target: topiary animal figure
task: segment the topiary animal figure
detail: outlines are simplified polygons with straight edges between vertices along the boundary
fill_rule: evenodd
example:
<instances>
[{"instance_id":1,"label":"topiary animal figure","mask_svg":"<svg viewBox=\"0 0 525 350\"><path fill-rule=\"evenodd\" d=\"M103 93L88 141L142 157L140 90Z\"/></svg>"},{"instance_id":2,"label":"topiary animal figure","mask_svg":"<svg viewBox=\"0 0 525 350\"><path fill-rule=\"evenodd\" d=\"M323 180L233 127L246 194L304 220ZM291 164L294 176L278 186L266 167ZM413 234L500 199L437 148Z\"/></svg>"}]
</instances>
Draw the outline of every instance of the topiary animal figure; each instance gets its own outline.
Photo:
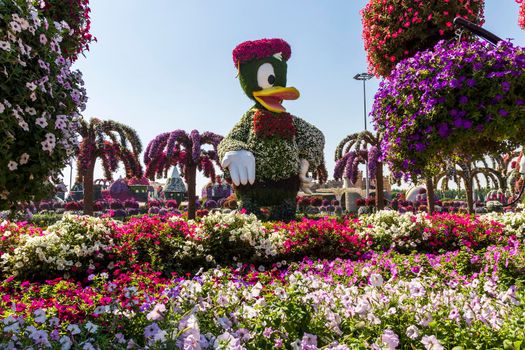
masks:
<instances>
[{"instance_id":1,"label":"topiary animal figure","mask_svg":"<svg viewBox=\"0 0 525 350\"><path fill-rule=\"evenodd\" d=\"M324 136L320 130L303 120L288 113L281 104L283 100L293 100L299 97L299 91L292 87L286 87L287 77L287 61L291 55L290 45L281 39L263 39L255 41L248 41L240 44L233 50L233 60L239 72L239 78L241 86L246 95L256 103L246 112L218 147L219 157L226 174L234 184L234 190L239 202L240 207L263 218L261 207L270 207L268 220L290 220L295 217L296 205L295 199L299 189L308 192L314 181L307 175L310 170L323 181L326 175L323 152L324 144Z\"/></svg>"}]
</instances>

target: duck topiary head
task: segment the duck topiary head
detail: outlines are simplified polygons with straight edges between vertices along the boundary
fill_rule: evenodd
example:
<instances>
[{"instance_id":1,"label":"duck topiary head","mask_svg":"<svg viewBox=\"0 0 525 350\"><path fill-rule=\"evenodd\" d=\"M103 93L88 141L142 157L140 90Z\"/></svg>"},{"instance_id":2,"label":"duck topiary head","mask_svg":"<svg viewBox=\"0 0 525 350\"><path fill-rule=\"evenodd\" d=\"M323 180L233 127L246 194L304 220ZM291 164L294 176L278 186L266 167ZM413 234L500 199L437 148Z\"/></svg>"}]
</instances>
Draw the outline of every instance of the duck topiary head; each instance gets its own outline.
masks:
<instances>
[{"instance_id":1,"label":"duck topiary head","mask_svg":"<svg viewBox=\"0 0 525 350\"><path fill-rule=\"evenodd\" d=\"M284 112L285 108L281 105L283 100L294 100L299 98L299 91L293 87L286 87L287 77L287 61L291 55L291 49L288 43L281 39L263 39L254 41L247 41L240 44L233 50L233 60L238 70L241 87L248 97L256 102L256 107L266 109L272 112L279 113Z\"/></svg>"}]
</instances>

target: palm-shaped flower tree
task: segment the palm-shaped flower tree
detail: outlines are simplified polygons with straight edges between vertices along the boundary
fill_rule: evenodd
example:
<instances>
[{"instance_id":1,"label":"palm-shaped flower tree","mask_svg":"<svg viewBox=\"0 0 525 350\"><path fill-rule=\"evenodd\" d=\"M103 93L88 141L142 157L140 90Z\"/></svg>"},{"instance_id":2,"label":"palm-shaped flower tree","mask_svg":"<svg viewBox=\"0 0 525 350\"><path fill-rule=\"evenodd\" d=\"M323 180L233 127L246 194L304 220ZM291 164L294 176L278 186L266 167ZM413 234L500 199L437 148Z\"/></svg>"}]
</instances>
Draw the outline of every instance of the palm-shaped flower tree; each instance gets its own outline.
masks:
<instances>
[{"instance_id":1,"label":"palm-shaped flower tree","mask_svg":"<svg viewBox=\"0 0 525 350\"><path fill-rule=\"evenodd\" d=\"M81 125L78 132L82 138L78 151L77 164L77 182L83 182L84 188L84 214L89 215L93 215L93 188L94 170L97 159L101 159L106 179L111 180L113 172L117 170L119 161L123 162L126 172L126 178L142 177L142 168L138 157L142 149L142 145L136 132L131 128L121 123L109 120L101 120L97 118L93 118L89 122L82 120ZM131 143L131 149L127 146Z\"/></svg>"},{"instance_id":2,"label":"palm-shaped flower tree","mask_svg":"<svg viewBox=\"0 0 525 350\"><path fill-rule=\"evenodd\" d=\"M176 131L161 134L149 143L144 154L144 162L146 165L146 176L153 180L156 175L160 177L167 177L168 170L173 166L179 166L183 177L188 187L188 216L191 220L195 218L196 186L196 176L197 170L202 171L205 177L215 180L215 170L213 162L220 166L220 164L217 153L217 147L223 137L211 132L205 132L201 134L195 129L188 134L183 130L174 130ZM201 147L206 144L212 146L212 149L206 150Z\"/></svg>"},{"instance_id":3,"label":"palm-shaped flower tree","mask_svg":"<svg viewBox=\"0 0 525 350\"><path fill-rule=\"evenodd\" d=\"M336 163L334 173L334 179L341 179L344 175L351 183L355 183L357 179L357 172L359 164L368 162L369 178L375 177L376 183L376 206L378 210L383 209L384 205L383 184L383 172L382 163L379 159L380 155L380 147L381 139L379 135L375 135L368 131L365 131L349 135L342 140L337 147L335 153L335 159Z\"/></svg>"}]
</instances>

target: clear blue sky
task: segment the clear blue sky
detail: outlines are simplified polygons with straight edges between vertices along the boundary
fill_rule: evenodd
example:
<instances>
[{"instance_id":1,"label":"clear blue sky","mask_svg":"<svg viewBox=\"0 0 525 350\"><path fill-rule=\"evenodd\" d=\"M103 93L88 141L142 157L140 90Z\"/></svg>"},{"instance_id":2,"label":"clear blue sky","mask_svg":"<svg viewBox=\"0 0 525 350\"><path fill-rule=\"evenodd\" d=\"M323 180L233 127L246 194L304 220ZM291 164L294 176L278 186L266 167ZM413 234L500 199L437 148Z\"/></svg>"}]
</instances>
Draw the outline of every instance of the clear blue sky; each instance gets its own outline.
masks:
<instances>
[{"instance_id":1,"label":"clear blue sky","mask_svg":"<svg viewBox=\"0 0 525 350\"><path fill-rule=\"evenodd\" d=\"M366 0L345 0L323 1L304 0L230 1L195 0L189 1L159 0L146 2L137 0L91 0L92 14L92 32L98 39L87 54L75 64L83 72L89 99L84 118L96 117L120 121L136 129L144 146L158 134L176 129L210 131L225 135L252 104L240 88L231 56L232 49L240 42L267 37L280 37L289 42L292 48L292 56L288 63L288 85L296 87L301 93L300 100L284 102L288 111L314 124L324 132L326 140L325 153L329 175L333 173L333 153L338 142L348 134L363 130L363 98L362 83L352 79L355 74L366 70L366 60L361 33L360 10L366 4ZM514 0L486 0L486 28L506 38L514 38L516 43L525 46L525 32L517 26L518 6ZM379 80L373 79L367 83L367 104L369 109ZM208 181L201 177L198 181L198 189ZM69 185L69 170L64 181ZM101 177L102 173L99 168L95 177Z\"/></svg>"}]
</instances>

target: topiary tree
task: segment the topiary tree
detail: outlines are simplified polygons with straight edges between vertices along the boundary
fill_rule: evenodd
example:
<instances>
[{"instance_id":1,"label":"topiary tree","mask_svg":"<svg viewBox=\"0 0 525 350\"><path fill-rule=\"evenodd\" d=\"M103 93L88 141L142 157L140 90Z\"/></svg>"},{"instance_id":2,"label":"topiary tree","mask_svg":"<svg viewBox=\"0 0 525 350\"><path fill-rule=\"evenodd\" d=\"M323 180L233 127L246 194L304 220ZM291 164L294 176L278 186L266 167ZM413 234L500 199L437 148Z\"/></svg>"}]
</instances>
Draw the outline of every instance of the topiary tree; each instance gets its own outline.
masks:
<instances>
[{"instance_id":1,"label":"topiary tree","mask_svg":"<svg viewBox=\"0 0 525 350\"><path fill-rule=\"evenodd\" d=\"M454 17L462 17L472 22L479 24L483 23L484 0L455 0L439 1L417 0L370 0L366 6L361 12L363 27L363 38L369 64L369 70L377 75L388 76L397 63L403 59L412 56L418 52L431 48L440 40L453 38L455 34L453 23Z\"/></svg>"},{"instance_id":2,"label":"topiary tree","mask_svg":"<svg viewBox=\"0 0 525 350\"><path fill-rule=\"evenodd\" d=\"M383 168L380 159L380 150L381 138L378 134L377 136L368 131L361 132L349 135L340 142L335 151L335 159L336 163L334 171L334 178L337 180L342 178L344 173L345 177L349 179L352 183L356 183L358 166L360 164L368 163L368 172L369 178L375 178L376 182L376 206L378 210L384 209L383 178Z\"/></svg>"},{"instance_id":3,"label":"topiary tree","mask_svg":"<svg viewBox=\"0 0 525 350\"><path fill-rule=\"evenodd\" d=\"M220 164L217 154L217 146L224 137L210 132L205 132L201 134L196 130L191 131L189 134L182 130L175 131L161 134L149 143L144 155L144 161L146 165L146 171L145 175L154 181L155 176L163 177L167 177L168 170L173 166L179 166L182 176L185 180L188 187L188 216L191 220L195 218L196 187L196 176L197 170L202 171L205 176L215 182L215 169L213 163L214 161L220 168ZM202 147L204 145L209 145L213 148L208 150Z\"/></svg>"},{"instance_id":4,"label":"topiary tree","mask_svg":"<svg viewBox=\"0 0 525 350\"><path fill-rule=\"evenodd\" d=\"M505 153L513 150L525 142L524 98L525 94L525 49L514 46L508 42L501 42L495 47L479 42L446 43L441 41L433 50L419 53L412 58L400 62L389 79L382 82L376 95L372 113L377 131L384 134L382 148L386 153L386 159L395 177L413 178L415 183L420 176L431 178L440 171L440 165L452 159L482 159L486 154Z\"/></svg>"},{"instance_id":5,"label":"topiary tree","mask_svg":"<svg viewBox=\"0 0 525 350\"><path fill-rule=\"evenodd\" d=\"M0 8L0 209L14 208L17 202L32 200L37 201L48 196L55 188L49 179L58 177L60 170L68 164L78 142L75 133L78 124L79 112L85 109L86 96L80 72L71 70L72 62L62 52L60 44L71 35L65 27L45 17L45 13L33 6L31 1L19 0L2 0Z\"/></svg>"},{"instance_id":6,"label":"topiary tree","mask_svg":"<svg viewBox=\"0 0 525 350\"><path fill-rule=\"evenodd\" d=\"M101 159L105 177L109 180L113 179L111 174L117 170L119 161L123 163L125 168L127 178L138 177L142 177L142 168L138 157L142 150L142 145L136 132L131 128L121 123L109 120L105 121L97 118L93 118L88 122L82 119L79 133L82 138L77 154L77 182L83 182L84 186L84 214L89 215L93 215L93 190L94 170L97 159ZM131 143L131 149L127 146Z\"/></svg>"}]
</instances>

